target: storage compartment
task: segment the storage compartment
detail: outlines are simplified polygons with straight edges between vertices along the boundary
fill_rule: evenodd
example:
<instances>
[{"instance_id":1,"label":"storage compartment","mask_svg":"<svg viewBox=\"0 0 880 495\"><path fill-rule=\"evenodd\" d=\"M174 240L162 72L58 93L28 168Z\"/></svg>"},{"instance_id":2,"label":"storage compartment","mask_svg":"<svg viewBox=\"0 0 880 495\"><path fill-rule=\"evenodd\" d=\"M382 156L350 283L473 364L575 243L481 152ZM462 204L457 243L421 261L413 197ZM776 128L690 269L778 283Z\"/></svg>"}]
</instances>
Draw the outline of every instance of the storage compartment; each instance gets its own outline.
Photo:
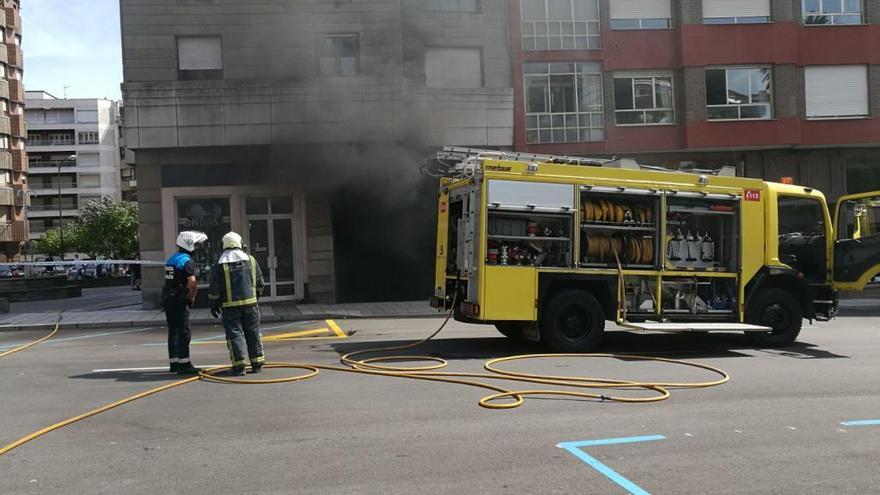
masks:
<instances>
[{"instance_id":1,"label":"storage compartment","mask_svg":"<svg viewBox=\"0 0 880 495\"><path fill-rule=\"evenodd\" d=\"M650 191L611 192L597 188L584 187L581 192L580 200L581 220L580 267L617 268L618 264L625 268L655 268L659 257L657 253L659 197L659 193Z\"/></svg>"},{"instance_id":2,"label":"storage compartment","mask_svg":"<svg viewBox=\"0 0 880 495\"><path fill-rule=\"evenodd\" d=\"M679 277L662 280L662 314L732 314L736 305L736 279L692 278Z\"/></svg>"},{"instance_id":3,"label":"storage compartment","mask_svg":"<svg viewBox=\"0 0 880 495\"><path fill-rule=\"evenodd\" d=\"M739 241L739 200L731 197L713 196L700 197L682 196L670 194L667 198L665 255L668 269L685 269L736 272Z\"/></svg>"},{"instance_id":4,"label":"storage compartment","mask_svg":"<svg viewBox=\"0 0 880 495\"><path fill-rule=\"evenodd\" d=\"M655 314L657 303L657 278L644 276L627 276L624 280L624 300L626 313L631 314Z\"/></svg>"},{"instance_id":5,"label":"storage compartment","mask_svg":"<svg viewBox=\"0 0 880 495\"><path fill-rule=\"evenodd\" d=\"M548 267L572 267L572 241L573 213L550 213L521 211L490 207L488 214L486 265Z\"/></svg>"}]
</instances>

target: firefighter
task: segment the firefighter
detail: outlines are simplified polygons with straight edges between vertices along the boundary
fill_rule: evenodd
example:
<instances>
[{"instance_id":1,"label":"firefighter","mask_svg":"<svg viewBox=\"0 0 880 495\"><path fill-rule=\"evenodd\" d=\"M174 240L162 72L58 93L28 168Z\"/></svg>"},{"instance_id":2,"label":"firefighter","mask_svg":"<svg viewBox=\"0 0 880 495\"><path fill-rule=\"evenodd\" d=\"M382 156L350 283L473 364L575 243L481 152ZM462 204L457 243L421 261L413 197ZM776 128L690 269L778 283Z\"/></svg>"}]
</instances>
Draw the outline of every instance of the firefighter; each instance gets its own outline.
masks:
<instances>
[{"instance_id":1,"label":"firefighter","mask_svg":"<svg viewBox=\"0 0 880 495\"><path fill-rule=\"evenodd\" d=\"M179 234L176 243L179 251L169 258L165 265L165 283L162 296L162 306L165 312L168 326L168 349L170 365L170 372L175 372L180 375L195 374L201 371L192 365L189 350L191 335L189 316L189 309L193 304L195 300L197 289L194 264L192 255L200 244L207 240L207 236L203 232L185 231Z\"/></svg>"},{"instance_id":2,"label":"firefighter","mask_svg":"<svg viewBox=\"0 0 880 495\"><path fill-rule=\"evenodd\" d=\"M209 297L212 302L211 314L216 318L222 313L222 321L225 329L232 365L229 375L244 376L246 357L250 360L252 372L259 373L265 360L263 352L259 326L260 314L257 302L264 285L263 277L259 266L254 257L244 252L241 236L234 232L230 232L221 239L224 250L211 274Z\"/></svg>"}]
</instances>

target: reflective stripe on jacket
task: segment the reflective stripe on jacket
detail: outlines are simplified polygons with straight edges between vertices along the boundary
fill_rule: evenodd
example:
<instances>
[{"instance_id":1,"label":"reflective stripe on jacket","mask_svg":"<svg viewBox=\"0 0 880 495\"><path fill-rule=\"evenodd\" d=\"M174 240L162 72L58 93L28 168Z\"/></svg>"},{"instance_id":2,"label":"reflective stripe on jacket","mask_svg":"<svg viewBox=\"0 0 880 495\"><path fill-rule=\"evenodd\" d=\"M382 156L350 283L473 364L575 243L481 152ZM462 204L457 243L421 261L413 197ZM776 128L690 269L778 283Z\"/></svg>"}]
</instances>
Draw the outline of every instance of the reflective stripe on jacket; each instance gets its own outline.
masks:
<instances>
[{"instance_id":1,"label":"reflective stripe on jacket","mask_svg":"<svg viewBox=\"0 0 880 495\"><path fill-rule=\"evenodd\" d=\"M259 265L252 256L247 255L247 260L228 263L219 263L215 265L211 273L209 291L209 298L213 301L220 301L222 308L229 308L253 305L257 304L258 297L264 286L263 277Z\"/></svg>"}]
</instances>

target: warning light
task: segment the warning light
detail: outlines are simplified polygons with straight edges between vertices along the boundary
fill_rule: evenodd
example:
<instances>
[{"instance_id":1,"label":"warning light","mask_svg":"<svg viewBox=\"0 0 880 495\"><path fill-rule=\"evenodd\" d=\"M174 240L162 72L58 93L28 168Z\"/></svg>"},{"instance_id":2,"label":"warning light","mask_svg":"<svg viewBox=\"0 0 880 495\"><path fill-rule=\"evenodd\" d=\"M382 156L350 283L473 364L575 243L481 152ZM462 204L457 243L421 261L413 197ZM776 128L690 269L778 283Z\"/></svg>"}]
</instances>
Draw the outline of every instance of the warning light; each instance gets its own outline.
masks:
<instances>
[{"instance_id":1,"label":"warning light","mask_svg":"<svg viewBox=\"0 0 880 495\"><path fill-rule=\"evenodd\" d=\"M788 185L794 184L794 180L793 177L782 177L781 179L781 183L784 184L790 184Z\"/></svg>"}]
</instances>

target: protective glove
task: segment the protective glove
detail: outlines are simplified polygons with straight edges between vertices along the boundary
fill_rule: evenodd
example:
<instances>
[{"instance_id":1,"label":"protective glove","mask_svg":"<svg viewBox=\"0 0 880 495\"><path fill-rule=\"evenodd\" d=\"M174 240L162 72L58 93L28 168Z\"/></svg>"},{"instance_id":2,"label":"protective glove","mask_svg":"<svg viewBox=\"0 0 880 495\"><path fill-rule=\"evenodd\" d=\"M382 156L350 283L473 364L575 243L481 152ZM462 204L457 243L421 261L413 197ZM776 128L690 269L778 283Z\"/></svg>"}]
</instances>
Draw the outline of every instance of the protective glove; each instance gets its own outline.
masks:
<instances>
[{"instance_id":1,"label":"protective glove","mask_svg":"<svg viewBox=\"0 0 880 495\"><path fill-rule=\"evenodd\" d=\"M211 308L211 315L215 318L219 318L221 314L221 307L218 305L213 305Z\"/></svg>"}]
</instances>

